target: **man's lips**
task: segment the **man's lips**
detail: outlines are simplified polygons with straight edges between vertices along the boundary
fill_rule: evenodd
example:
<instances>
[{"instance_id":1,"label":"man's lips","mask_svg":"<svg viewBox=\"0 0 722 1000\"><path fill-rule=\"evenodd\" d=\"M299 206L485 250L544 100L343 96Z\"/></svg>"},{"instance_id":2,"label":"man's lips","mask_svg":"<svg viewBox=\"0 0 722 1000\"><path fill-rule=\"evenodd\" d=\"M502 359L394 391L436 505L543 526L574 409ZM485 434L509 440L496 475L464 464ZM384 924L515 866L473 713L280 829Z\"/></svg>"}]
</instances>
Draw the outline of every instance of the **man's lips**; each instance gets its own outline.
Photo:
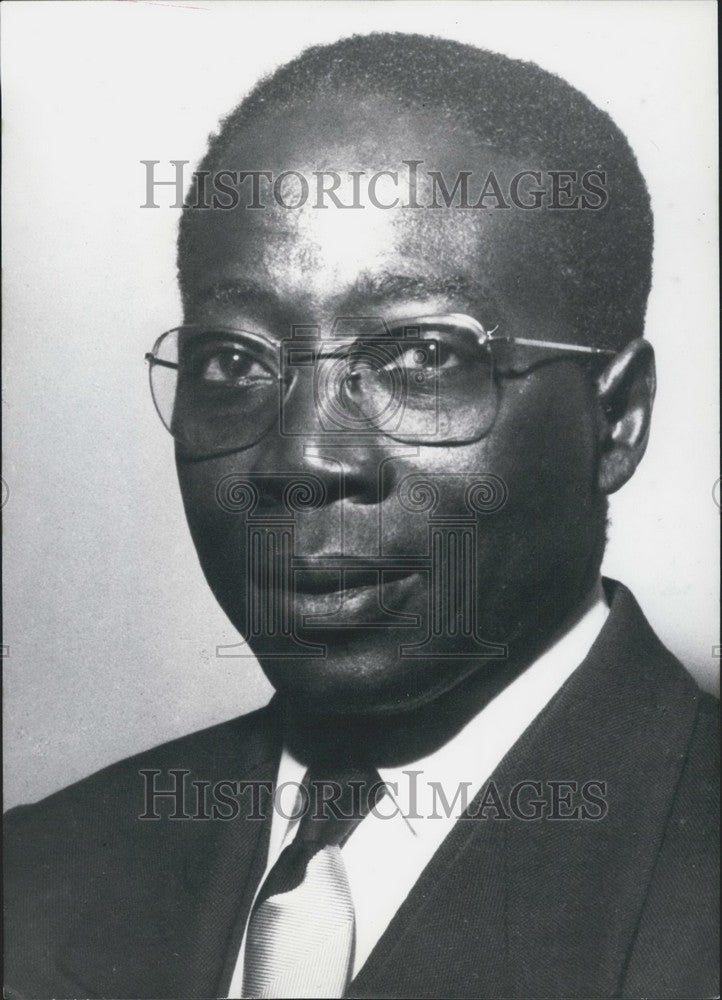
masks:
<instances>
[{"instance_id":1,"label":"man's lips","mask_svg":"<svg viewBox=\"0 0 722 1000\"><path fill-rule=\"evenodd\" d=\"M359 622L386 627L396 624L408 624L402 609L421 581L422 575L419 571L427 561L419 557L354 558L333 553L310 557L294 556L283 566L274 559L259 576L253 575L253 586L257 599L267 608L285 608L285 613L298 615L297 624L350 626Z\"/></svg>"},{"instance_id":2,"label":"man's lips","mask_svg":"<svg viewBox=\"0 0 722 1000\"><path fill-rule=\"evenodd\" d=\"M393 581L403 579L411 575L414 571L396 570L398 571L386 570L382 573L378 571L348 570L302 570L294 573L293 580L293 588L297 593L314 594L334 593L375 586L385 585Z\"/></svg>"},{"instance_id":3,"label":"man's lips","mask_svg":"<svg viewBox=\"0 0 722 1000\"><path fill-rule=\"evenodd\" d=\"M333 553L311 557L295 557L292 561L293 572L292 583L293 590L298 593L313 594L336 593L368 587L381 586L413 575L422 564L422 560L415 558L386 558L372 559L348 557Z\"/></svg>"}]
</instances>

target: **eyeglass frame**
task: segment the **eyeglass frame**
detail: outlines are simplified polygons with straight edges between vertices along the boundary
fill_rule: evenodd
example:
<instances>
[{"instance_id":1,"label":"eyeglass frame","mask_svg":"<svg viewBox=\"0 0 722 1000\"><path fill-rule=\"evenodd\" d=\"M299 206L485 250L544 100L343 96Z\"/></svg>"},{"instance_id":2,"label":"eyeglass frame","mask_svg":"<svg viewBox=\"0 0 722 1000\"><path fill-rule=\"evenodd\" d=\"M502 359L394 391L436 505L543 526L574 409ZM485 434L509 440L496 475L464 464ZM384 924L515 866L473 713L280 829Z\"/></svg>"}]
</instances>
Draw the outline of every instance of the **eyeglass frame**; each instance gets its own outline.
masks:
<instances>
[{"instance_id":1,"label":"eyeglass frame","mask_svg":"<svg viewBox=\"0 0 722 1000\"><path fill-rule=\"evenodd\" d=\"M495 344L515 345L559 352L555 357L532 360L527 365L505 372L494 365L493 372L505 378L525 375L538 366L576 356L592 361L616 356L619 350L504 335L494 336L499 327L498 325L489 330L476 318L464 313L446 313L429 315L394 321L393 328L408 331L424 325L450 325L463 326L475 335L478 347L492 351ZM158 337L151 352L145 352L144 359L149 365L149 380L154 406L164 426L174 438L156 402L152 381L153 365L180 371L180 365L157 357L156 353L164 339L172 333L184 331L212 332L230 334L239 334L270 349L272 353L280 352L284 343L318 338L291 338L276 345L270 338L236 327L222 325L184 324L165 331ZM333 344L333 349L314 351L314 361L339 357L340 349L371 339L383 339L378 337L370 338L363 336L335 338L325 342ZM283 402L287 400L297 380L296 373L288 379L279 363L275 378L279 385L287 381ZM261 441L270 428L266 428L253 442L210 454L219 454L247 448ZM435 446L454 444L453 440L435 441L422 442ZM394 437L379 428L376 433ZM477 440L489 432L490 428L471 441Z\"/></svg>"}]
</instances>

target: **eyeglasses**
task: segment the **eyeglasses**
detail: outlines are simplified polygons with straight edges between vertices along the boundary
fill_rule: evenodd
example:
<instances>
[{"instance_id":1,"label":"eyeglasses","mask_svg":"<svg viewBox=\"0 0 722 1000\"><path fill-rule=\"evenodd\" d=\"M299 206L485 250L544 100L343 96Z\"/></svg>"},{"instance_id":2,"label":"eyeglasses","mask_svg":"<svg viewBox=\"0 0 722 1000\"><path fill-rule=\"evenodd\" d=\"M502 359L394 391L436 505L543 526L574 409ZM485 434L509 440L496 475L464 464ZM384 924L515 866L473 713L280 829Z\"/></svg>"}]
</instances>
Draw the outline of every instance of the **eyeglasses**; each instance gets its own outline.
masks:
<instances>
[{"instance_id":1,"label":"eyeglasses","mask_svg":"<svg viewBox=\"0 0 722 1000\"><path fill-rule=\"evenodd\" d=\"M165 426L189 456L204 457L246 448L260 441L274 423L284 435L318 433L367 435L380 433L400 442L422 444L461 444L478 440L490 431L498 409L499 379L523 375L540 365L572 357L593 363L616 355L614 350L498 335L468 315L452 314L414 318L387 325L381 320L356 319L336 322L333 336L326 340L297 331L281 343L244 330L225 327L181 326L162 334L147 357L153 401ZM313 415L293 405L294 392L302 379L312 378L314 404ZM346 328L354 335L342 336Z\"/></svg>"}]
</instances>

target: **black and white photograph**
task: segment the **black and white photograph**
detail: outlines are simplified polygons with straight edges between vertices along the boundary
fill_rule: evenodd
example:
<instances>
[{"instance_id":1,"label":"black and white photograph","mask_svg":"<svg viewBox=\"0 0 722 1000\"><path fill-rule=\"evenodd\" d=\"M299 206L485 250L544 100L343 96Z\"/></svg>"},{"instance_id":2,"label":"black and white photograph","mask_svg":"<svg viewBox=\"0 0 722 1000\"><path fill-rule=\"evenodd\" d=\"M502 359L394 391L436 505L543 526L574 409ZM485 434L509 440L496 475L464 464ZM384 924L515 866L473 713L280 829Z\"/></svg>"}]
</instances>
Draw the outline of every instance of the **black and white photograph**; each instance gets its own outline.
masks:
<instances>
[{"instance_id":1,"label":"black and white photograph","mask_svg":"<svg viewBox=\"0 0 722 1000\"><path fill-rule=\"evenodd\" d=\"M709 0L67 0L9 0L0 11L2 53L3 986L9 1000L185 1000L280 998L563 1000L719 997L719 542L720 538L717 7Z\"/></svg>"}]
</instances>

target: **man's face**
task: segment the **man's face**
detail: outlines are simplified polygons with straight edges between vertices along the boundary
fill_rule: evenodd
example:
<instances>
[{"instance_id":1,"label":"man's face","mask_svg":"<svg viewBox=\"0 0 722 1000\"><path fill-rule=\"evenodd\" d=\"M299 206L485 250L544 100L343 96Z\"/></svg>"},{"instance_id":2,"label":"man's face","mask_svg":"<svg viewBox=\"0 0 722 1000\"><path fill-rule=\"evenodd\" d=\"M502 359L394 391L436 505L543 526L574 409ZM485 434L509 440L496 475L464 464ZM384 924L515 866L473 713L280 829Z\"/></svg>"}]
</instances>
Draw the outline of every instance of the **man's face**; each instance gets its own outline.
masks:
<instances>
[{"instance_id":1,"label":"man's face","mask_svg":"<svg viewBox=\"0 0 722 1000\"><path fill-rule=\"evenodd\" d=\"M381 712L412 708L440 695L477 670L489 670L502 643L513 661L522 661L584 597L595 577L603 543L604 503L596 488L596 404L588 374L574 361L558 361L499 382L496 419L486 436L466 444L401 443L388 436L321 430L317 410L326 407L310 370L300 373L282 416L254 445L221 456L189 459L177 452L178 474L190 527L208 583L232 622L247 638L274 686L310 712ZM316 208L313 196L301 210L284 209L266 194L263 210L198 211L193 259L186 272L187 323L239 328L280 343L299 325L318 327L328 337L337 318L376 317L388 323L417 316L466 313L510 336L575 342L575 330L569 326L557 267L539 239L549 221L517 210L375 208L366 201L362 209ZM314 170L360 171L403 170L402 160L424 159L423 171L441 170L448 180L463 170L507 176L536 165L516 162L482 146L464 131L443 129L430 117L414 116L396 124L392 138L379 130L383 110L349 116L349 106L308 110L245 132L243 146L229 152L221 168L303 172L315 192ZM259 489L255 509L235 512L218 500L222 484L246 478ZM289 510L285 489L294 479L323 484L323 503ZM469 489L483 482L496 484L501 504L485 512L469 506ZM435 504L409 503L409 488L421 481L431 483ZM336 191L343 203L351 203L350 182ZM417 200L427 205L432 194L421 182ZM379 183L378 198L391 201L399 189L390 193ZM279 600L287 610L284 621L274 619Z\"/></svg>"}]
</instances>

